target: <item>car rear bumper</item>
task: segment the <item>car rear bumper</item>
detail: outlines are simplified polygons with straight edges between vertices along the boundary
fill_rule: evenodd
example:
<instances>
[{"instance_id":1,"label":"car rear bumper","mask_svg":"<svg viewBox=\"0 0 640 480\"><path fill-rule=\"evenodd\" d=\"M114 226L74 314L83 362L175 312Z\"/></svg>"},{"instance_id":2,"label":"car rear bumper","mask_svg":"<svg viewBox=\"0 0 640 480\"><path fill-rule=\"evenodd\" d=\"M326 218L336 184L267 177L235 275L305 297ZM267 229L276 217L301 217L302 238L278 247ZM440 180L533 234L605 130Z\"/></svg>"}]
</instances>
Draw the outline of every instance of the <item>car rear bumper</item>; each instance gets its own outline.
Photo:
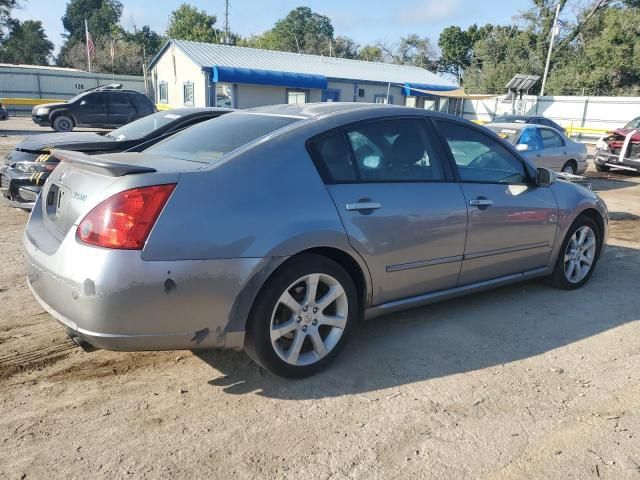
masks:
<instances>
[{"instance_id":1,"label":"car rear bumper","mask_svg":"<svg viewBox=\"0 0 640 480\"><path fill-rule=\"evenodd\" d=\"M61 323L69 335L80 337L96 347L113 350L140 350L218 348L243 348L246 315L257 290L254 275L261 274L270 262L259 258L165 261L143 261L140 251L111 250L84 245L76 240L74 227L54 251L49 254L50 244L35 245L33 235L40 241L46 233L41 225L27 230L23 237L24 264L29 285L36 299L51 315ZM38 217L40 202L38 202L31 217Z\"/></svg>"}]
</instances>

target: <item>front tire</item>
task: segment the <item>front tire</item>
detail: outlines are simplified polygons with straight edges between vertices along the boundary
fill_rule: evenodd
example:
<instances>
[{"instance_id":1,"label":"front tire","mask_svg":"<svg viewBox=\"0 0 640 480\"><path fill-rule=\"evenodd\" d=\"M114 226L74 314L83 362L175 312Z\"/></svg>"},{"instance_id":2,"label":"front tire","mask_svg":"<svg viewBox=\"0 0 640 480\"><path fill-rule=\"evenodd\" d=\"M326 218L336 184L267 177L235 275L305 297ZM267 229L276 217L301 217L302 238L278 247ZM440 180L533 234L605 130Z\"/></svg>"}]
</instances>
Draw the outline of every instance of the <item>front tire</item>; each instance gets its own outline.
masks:
<instances>
[{"instance_id":1,"label":"front tire","mask_svg":"<svg viewBox=\"0 0 640 480\"><path fill-rule=\"evenodd\" d=\"M245 350L254 361L275 375L290 378L301 378L315 374L327 366L338 354L347 340L358 318L358 295L352 278L339 264L328 258L314 254L304 254L292 260L279 269L268 281L256 300L248 318L245 341Z\"/></svg>"},{"instance_id":2,"label":"front tire","mask_svg":"<svg viewBox=\"0 0 640 480\"><path fill-rule=\"evenodd\" d=\"M605 165L600 165L596 163L595 166L596 170L599 172L608 172L610 171L610 167Z\"/></svg>"},{"instance_id":3,"label":"front tire","mask_svg":"<svg viewBox=\"0 0 640 480\"><path fill-rule=\"evenodd\" d=\"M561 247L553 273L549 278L551 285L557 288L572 290L582 287L590 278L595 268L602 246L602 235L595 221L586 215L580 215L570 228Z\"/></svg>"},{"instance_id":4,"label":"front tire","mask_svg":"<svg viewBox=\"0 0 640 480\"><path fill-rule=\"evenodd\" d=\"M73 130L74 126L73 120L69 117L65 115L58 115L54 120L52 125L54 130L58 132L69 132Z\"/></svg>"}]
</instances>

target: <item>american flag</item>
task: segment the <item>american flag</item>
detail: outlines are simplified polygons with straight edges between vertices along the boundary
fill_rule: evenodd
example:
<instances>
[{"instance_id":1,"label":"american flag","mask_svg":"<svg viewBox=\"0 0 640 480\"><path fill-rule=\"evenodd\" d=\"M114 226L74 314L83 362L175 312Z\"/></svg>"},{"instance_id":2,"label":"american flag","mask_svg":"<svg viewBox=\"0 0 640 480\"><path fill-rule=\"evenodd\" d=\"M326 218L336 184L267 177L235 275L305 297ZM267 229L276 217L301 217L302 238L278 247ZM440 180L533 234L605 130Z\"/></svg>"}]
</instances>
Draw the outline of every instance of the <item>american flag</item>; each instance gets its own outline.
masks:
<instances>
[{"instance_id":1,"label":"american flag","mask_svg":"<svg viewBox=\"0 0 640 480\"><path fill-rule=\"evenodd\" d=\"M86 32L86 37L87 51L89 55L89 56L94 57L96 51L94 42L92 37L88 30Z\"/></svg>"}]
</instances>

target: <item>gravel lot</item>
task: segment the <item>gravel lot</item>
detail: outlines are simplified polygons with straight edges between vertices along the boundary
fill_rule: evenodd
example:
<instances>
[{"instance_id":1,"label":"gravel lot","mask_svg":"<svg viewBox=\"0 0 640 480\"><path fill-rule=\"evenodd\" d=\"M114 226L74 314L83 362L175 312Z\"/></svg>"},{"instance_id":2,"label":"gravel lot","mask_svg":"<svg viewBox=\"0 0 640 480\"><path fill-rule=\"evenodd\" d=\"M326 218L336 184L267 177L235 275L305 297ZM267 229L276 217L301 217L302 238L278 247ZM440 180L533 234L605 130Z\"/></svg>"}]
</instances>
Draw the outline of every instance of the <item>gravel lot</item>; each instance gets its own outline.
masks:
<instances>
[{"instance_id":1,"label":"gravel lot","mask_svg":"<svg viewBox=\"0 0 640 480\"><path fill-rule=\"evenodd\" d=\"M613 219L608 250L587 287L573 293L553 290L535 281L374 320L363 325L329 371L302 381L285 381L261 371L244 354L230 351L122 353L99 351L87 354L73 345L53 319L40 308L30 294L23 278L20 239L28 214L0 205L0 478L300 478L556 479L640 479L640 251L640 177L618 174L594 175L594 188L607 200ZM9 134L46 131L14 117L0 125ZM0 137L1 156L21 137Z\"/></svg>"}]
</instances>

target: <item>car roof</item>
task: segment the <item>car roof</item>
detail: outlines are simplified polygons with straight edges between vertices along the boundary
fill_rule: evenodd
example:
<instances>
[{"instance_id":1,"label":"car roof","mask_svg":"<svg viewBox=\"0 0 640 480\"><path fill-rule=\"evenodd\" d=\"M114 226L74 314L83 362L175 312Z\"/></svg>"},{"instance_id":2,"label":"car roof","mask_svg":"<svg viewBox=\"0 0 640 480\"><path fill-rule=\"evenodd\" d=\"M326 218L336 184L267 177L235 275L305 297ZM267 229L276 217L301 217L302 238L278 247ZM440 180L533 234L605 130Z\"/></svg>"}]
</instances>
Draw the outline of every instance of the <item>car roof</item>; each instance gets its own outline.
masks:
<instances>
[{"instance_id":1,"label":"car roof","mask_svg":"<svg viewBox=\"0 0 640 480\"><path fill-rule=\"evenodd\" d=\"M243 110L235 110L239 113L287 116L303 119L311 119L355 111L366 111L374 116L376 112L387 113L394 111L399 114L407 115L436 117L444 119L453 119L474 125L476 125L465 119L445 113L399 105L358 102L320 102L316 103L296 104L283 104L259 107Z\"/></svg>"},{"instance_id":2,"label":"car roof","mask_svg":"<svg viewBox=\"0 0 640 480\"><path fill-rule=\"evenodd\" d=\"M162 111L168 114L174 114L182 116L211 113L227 113L235 110L230 108L212 107L180 107L178 108L174 108Z\"/></svg>"}]
</instances>

